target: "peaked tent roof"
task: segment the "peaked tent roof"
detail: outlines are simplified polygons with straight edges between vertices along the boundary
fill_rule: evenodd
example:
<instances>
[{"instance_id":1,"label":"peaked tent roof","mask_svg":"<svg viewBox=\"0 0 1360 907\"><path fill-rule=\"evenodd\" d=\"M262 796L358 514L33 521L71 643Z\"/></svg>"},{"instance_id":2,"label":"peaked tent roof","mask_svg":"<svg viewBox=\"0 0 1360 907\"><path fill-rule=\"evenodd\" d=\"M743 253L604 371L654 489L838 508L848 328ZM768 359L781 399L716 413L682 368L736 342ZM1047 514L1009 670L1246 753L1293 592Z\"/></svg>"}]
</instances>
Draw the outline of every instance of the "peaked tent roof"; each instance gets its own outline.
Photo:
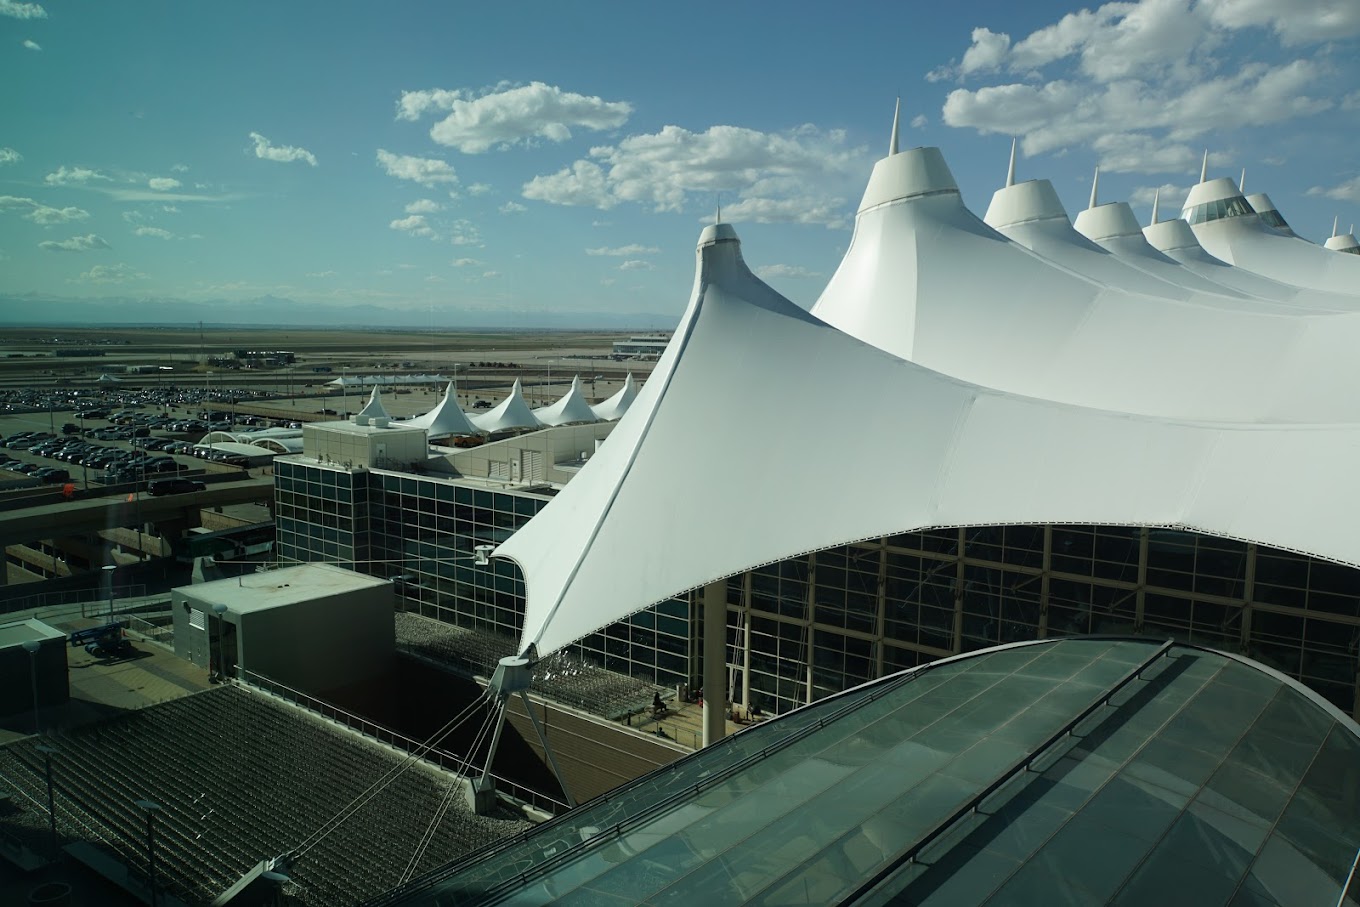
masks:
<instances>
[{"instance_id":1,"label":"peaked tent roof","mask_svg":"<svg viewBox=\"0 0 1360 907\"><path fill-rule=\"evenodd\" d=\"M638 394L633 374L629 372L621 389L609 398L591 408L599 421L613 421L621 418L631 405Z\"/></svg>"},{"instance_id":2,"label":"peaked tent roof","mask_svg":"<svg viewBox=\"0 0 1360 907\"><path fill-rule=\"evenodd\" d=\"M469 420L479 431L488 433L519 428L539 428L541 424L530 409L523 397L521 382L516 378L511 393L496 407L484 413L468 416Z\"/></svg>"},{"instance_id":3,"label":"peaked tent roof","mask_svg":"<svg viewBox=\"0 0 1360 907\"><path fill-rule=\"evenodd\" d=\"M382 403L379 387L375 385L372 390L369 400L363 408L355 417L355 421L360 424L376 419L391 419Z\"/></svg>"},{"instance_id":4,"label":"peaked tent roof","mask_svg":"<svg viewBox=\"0 0 1360 907\"><path fill-rule=\"evenodd\" d=\"M748 271L732 227L717 223L701 233L694 294L677 330L646 386L604 446L546 508L495 551L522 566L527 592L522 649L545 654L657 601L755 566L848 542L936 526L1060 522L1162 526L1209 532L1360 565L1360 524L1352 516L1360 495L1360 426L1284 427L1175 422L1080 408L984 389L905 362L843 334L782 297ZM866 477L860 469L829 470L818 476L818 495L792 494L798 476L791 469L771 468L768 450L795 447L804 459L837 462L860 453L892 451L896 467L884 477ZM832 412L855 428L852 450L841 433L805 432L807 411ZM712 406L735 389L761 406ZM666 521L656 521L656 494L673 487ZM726 443L694 444L696 426ZM893 418L883 417L884 399L893 403Z\"/></svg>"},{"instance_id":5,"label":"peaked tent roof","mask_svg":"<svg viewBox=\"0 0 1360 907\"><path fill-rule=\"evenodd\" d=\"M406 427L425 428L430 437L440 437L452 435L467 435L478 434L481 430L472 424L468 417L457 404L453 382L449 382L444 397L431 411L401 423Z\"/></svg>"},{"instance_id":6,"label":"peaked tent roof","mask_svg":"<svg viewBox=\"0 0 1360 907\"><path fill-rule=\"evenodd\" d=\"M1131 292L1119 282L1108 284L1033 253L984 224L965 208L938 148L918 148L880 160L874 167L845 257L811 312L842 330L901 357L977 384L1062 402L1133 413L1195 419L1298 422L1360 421L1360 402L1342 389L1360 385L1360 361L1342 351L1360 348L1360 315L1301 311L1299 307L1203 294L1204 304ZM1086 258L1107 260L1123 272L1151 281L1073 232L1059 206L1051 209L1062 229L1093 250ZM1003 193L1036 184L1020 182Z\"/></svg>"},{"instance_id":7,"label":"peaked tent roof","mask_svg":"<svg viewBox=\"0 0 1360 907\"><path fill-rule=\"evenodd\" d=\"M533 414L542 425L553 426L574 423L585 423L599 421L593 410L582 392L579 376L575 376L567 393L558 400L548 406L533 410Z\"/></svg>"},{"instance_id":8,"label":"peaked tent roof","mask_svg":"<svg viewBox=\"0 0 1360 907\"><path fill-rule=\"evenodd\" d=\"M1182 216L1189 221L1202 246L1212 255L1244 269L1295 285L1360 297L1360 257L1329 255L1327 249L1297 237L1283 235L1265 224L1241 195L1231 178L1215 178L1192 186L1185 203Z\"/></svg>"},{"instance_id":9,"label":"peaked tent roof","mask_svg":"<svg viewBox=\"0 0 1360 907\"><path fill-rule=\"evenodd\" d=\"M1295 286L1229 264L1209 254L1204 250L1190 225L1180 218L1156 221L1143 229L1144 236L1154 248L1204 277L1261 298L1322 311L1344 312L1360 310L1360 306L1355 297Z\"/></svg>"}]
</instances>

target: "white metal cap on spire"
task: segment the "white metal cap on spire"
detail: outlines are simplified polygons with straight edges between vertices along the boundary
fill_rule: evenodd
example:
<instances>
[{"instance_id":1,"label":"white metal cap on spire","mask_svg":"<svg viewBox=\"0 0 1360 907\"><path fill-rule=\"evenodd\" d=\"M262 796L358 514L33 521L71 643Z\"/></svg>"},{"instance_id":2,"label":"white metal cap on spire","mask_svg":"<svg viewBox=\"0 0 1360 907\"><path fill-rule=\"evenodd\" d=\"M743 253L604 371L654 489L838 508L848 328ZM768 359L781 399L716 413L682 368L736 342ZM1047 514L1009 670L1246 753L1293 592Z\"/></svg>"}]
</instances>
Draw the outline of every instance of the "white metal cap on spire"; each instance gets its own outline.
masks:
<instances>
[{"instance_id":1,"label":"white metal cap on spire","mask_svg":"<svg viewBox=\"0 0 1360 907\"><path fill-rule=\"evenodd\" d=\"M1245 168L1246 167L1242 168L1238 186L1239 192L1244 193L1245 191Z\"/></svg>"},{"instance_id":2,"label":"white metal cap on spire","mask_svg":"<svg viewBox=\"0 0 1360 907\"><path fill-rule=\"evenodd\" d=\"M1154 193L1154 200L1152 206L1151 221L1151 225L1156 225L1159 221L1159 200L1160 188L1157 188Z\"/></svg>"},{"instance_id":3,"label":"white metal cap on spire","mask_svg":"<svg viewBox=\"0 0 1360 907\"><path fill-rule=\"evenodd\" d=\"M1207 173L1208 149L1206 148L1204 152L1203 157L1199 183L1204 183L1207 179Z\"/></svg>"},{"instance_id":4,"label":"white metal cap on spire","mask_svg":"<svg viewBox=\"0 0 1360 907\"><path fill-rule=\"evenodd\" d=\"M900 112L900 96L896 102L890 140L889 156L895 155L899 153L899 134Z\"/></svg>"},{"instance_id":5,"label":"white metal cap on spire","mask_svg":"<svg viewBox=\"0 0 1360 907\"><path fill-rule=\"evenodd\" d=\"M1334 220L1333 227L1331 233L1332 238L1338 236L1338 227L1339 215L1335 215Z\"/></svg>"},{"instance_id":6,"label":"white metal cap on spire","mask_svg":"<svg viewBox=\"0 0 1360 907\"><path fill-rule=\"evenodd\" d=\"M1017 141L1013 136L1005 186L1010 187L1015 184Z\"/></svg>"},{"instance_id":7,"label":"white metal cap on spire","mask_svg":"<svg viewBox=\"0 0 1360 907\"><path fill-rule=\"evenodd\" d=\"M1088 208L1093 208L1097 207L1099 172L1099 165L1096 164Z\"/></svg>"}]
</instances>

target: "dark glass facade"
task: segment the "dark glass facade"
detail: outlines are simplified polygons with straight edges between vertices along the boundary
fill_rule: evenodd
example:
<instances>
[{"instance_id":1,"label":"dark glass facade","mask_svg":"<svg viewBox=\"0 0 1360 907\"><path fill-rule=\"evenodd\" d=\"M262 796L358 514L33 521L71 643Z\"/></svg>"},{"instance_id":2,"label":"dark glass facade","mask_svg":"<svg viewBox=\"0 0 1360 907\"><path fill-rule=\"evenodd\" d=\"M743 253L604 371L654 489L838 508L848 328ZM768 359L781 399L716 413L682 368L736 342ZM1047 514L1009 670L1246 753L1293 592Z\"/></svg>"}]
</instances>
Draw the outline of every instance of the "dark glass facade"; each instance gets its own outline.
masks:
<instances>
[{"instance_id":1,"label":"dark glass facade","mask_svg":"<svg viewBox=\"0 0 1360 907\"><path fill-rule=\"evenodd\" d=\"M368 574L393 579L409 610L447 623L518 639L522 628L524 585L518 565L498 558L485 565L475 564L475 546L496 544L506 539L552 499L541 494L470 486L443 479L384 471L352 470L280 457L275 468L277 547L283 563L322 561L338 563ZM669 687L689 682L695 640L687 597L666 601L588 636L572 647L572 653L617 672Z\"/></svg>"},{"instance_id":2,"label":"dark glass facade","mask_svg":"<svg viewBox=\"0 0 1360 907\"><path fill-rule=\"evenodd\" d=\"M728 580L727 667L731 700L773 714L921 662L1013 641L1091 633L1168 637L1249 656L1313 687L1348 714L1357 714L1357 671L1360 667L1360 571L1289 552L1176 530L1082 525L1021 525L923 531L834 548L758 568ZM510 561L477 567L471 557L475 544L497 544L551 500L533 493L462 486L453 481L384 472L351 472L282 457L276 465L278 544L283 561L346 561L373 575L396 577L410 609L439 620L517 637L521 628L524 581ZM617 672L663 684L696 683L701 676L698 596L682 596L640 612L579 642L574 653Z\"/></svg>"}]
</instances>

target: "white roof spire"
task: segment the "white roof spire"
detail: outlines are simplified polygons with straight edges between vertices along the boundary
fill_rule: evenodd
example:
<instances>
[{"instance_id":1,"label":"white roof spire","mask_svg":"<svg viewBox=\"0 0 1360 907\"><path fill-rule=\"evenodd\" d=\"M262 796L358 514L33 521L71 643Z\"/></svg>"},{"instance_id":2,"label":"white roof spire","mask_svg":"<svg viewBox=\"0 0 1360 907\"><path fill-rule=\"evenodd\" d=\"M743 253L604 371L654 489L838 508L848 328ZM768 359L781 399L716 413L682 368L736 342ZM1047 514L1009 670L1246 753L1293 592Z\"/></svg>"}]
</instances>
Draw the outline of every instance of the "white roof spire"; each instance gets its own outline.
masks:
<instances>
[{"instance_id":1,"label":"white roof spire","mask_svg":"<svg viewBox=\"0 0 1360 907\"><path fill-rule=\"evenodd\" d=\"M1013 136L1009 160L1007 175L1005 185L1008 187L1015 185L1016 162L1017 140Z\"/></svg>"},{"instance_id":2,"label":"white roof spire","mask_svg":"<svg viewBox=\"0 0 1360 907\"><path fill-rule=\"evenodd\" d=\"M1245 193L1245 166L1241 171L1238 187L1240 193Z\"/></svg>"},{"instance_id":3,"label":"white roof spire","mask_svg":"<svg viewBox=\"0 0 1360 907\"><path fill-rule=\"evenodd\" d=\"M1200 176L1199 182L1202 184L1207 181L1207 175L1208 149L1206 148L1204 152Z\"/></svg>"},{"instance_id":4,"label":"white roof spire","mask_svg":"<svg viewBox=\"0 0 1360 907\"><path fill-rule=\"evenodd\" d=\"M714 223L715 225L722 222L721 208L720 199L719 199L716 204L715 220Z\"/></svg>"},{"instance_id":5,"label":"white roof spire","mask_svg":"<svg viewBox=\"0 0 1360 907\"><path fill-rule=\"evenodd\" d=\"M1151 224L1154 225L1159 222L1159 196L1160 190L1159 188L1154 191L1154 200L1152 205Z\"/></svg>"},{"instance_id":6,"label":"white roof spire","mask_svg":"<svg viewBox=\"0 0 1360 907\"><path fill-rule=\"evenodd\" d=\"M889 157L899 153L899 133L900 111L900 96L896 103L890 140Z\"/></svg>"},{"instance_id":7,"label":"white roof spire","mask_svg":"<svg viewBox=\"0 0 1360 907\"><path fill-rule=\"evenodd\" d=\"M1338 235L1338 227L1339 215L1334 216L1334 221L1331 236L1334 237Z\"/></svg>"},{"instance_id":8,"label":"white roof spire","mask_svg":"<svg viewBox=\"0 0 1360 907\"><path fill-rule=\"evenodd\" d=\"M1097 205L1099 172L1099 166L1097 163L1095 170L1088 208L1095 208Z\"/></svg>"}]
</instances>

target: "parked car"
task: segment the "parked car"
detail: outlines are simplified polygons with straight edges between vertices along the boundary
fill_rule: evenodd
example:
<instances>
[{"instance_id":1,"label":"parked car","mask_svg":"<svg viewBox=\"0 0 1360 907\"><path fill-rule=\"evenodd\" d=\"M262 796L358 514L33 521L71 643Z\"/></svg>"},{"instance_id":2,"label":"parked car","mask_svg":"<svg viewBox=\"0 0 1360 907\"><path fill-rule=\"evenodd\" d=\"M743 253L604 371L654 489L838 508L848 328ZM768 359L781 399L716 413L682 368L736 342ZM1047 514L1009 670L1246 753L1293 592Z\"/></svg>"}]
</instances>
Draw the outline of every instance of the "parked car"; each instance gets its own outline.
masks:
<instances>
[{"instance_id":1,"label":"parked car","mask_svg":"<svg viewBox=\"0 0 1360 907\"><path fill-rule=\"evenodd\" d=\"M187 478L175 477L154 480L148 484L147 489L150 494L155 496L202 491L206 489L205 483Z\"/></svg>"}]
</instances>

